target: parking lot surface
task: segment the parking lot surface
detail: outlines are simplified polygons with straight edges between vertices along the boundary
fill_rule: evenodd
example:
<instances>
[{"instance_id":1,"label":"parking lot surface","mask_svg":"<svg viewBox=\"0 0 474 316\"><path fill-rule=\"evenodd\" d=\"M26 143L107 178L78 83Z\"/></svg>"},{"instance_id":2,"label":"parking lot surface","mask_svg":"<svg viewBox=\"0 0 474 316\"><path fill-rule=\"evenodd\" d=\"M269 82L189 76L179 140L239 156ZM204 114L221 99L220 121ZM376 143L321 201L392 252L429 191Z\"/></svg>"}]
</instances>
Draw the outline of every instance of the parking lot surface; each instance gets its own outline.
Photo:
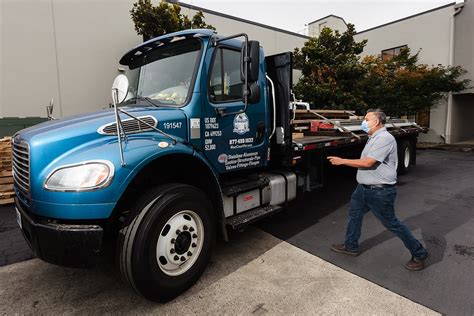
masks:
<instances>
[{"instance_id":1,"label":"parking lot surface","mask_svg":"<svg viewBox=\"0 0 474 316\"><path fill-rule=\"evenodd\" d=\"M459 315L474 315L472 295L474 291L474 180L474 155L470 153L456 153L436 151L420 151L418 165L411 174L401 177L396 204L399 216L426 245L431 255L426 270L415 272L406 271L402 265L409 259L409 254L400 241L391 235L369 213L365 219L361 242L363 253L357 258L343 256L329 251L331 243L342 241L344 233L350 195L355 184L353 171L346 169L335 169L328 173L326 188L290 205L286 210L241 233L232 231L229 243L219 242L208 269L198 283L183 295L168 304L154 304L143 299L122 283L110 267L102 265L92 270L77 270L50 265L37 259L11 264L31 257L14 223L13 208L1 208L0 241L9 234L8 242L2 244L0 260L6 265L0 268L0 313L50 314L63 313L106 313L255 314L396 314L400 315L415 314L431 315L437 312Z\"/></svg>"},{"instance_id":2,"label":"parking lot surface","mask_svg":"<svg viewBox=\"0 0 474 316\"><path fill-rule=\"evenodd\" d=\"M361 241L361 254L357 257L349 257L332 252L329 248L331 244L343 241L349 206L350 195L356 184L354 171L347 169L340 169L328 176L328 182L325 188L306 199L294 204L283 212L261 223L259 227L277 237L288 242L297 247L412 300L442 313L454 315L474 315L474 153L468 153L426 150L418 152L417 166L408 174L400 177L397 189L396 212L400 220L408 226L414 234L426 247L430 255L425 270L414 272L406 270L403 265L410 259L410 254L399 239L386 230L372 214L367 214L363 222Z\"/></svg>"}]
</instances>

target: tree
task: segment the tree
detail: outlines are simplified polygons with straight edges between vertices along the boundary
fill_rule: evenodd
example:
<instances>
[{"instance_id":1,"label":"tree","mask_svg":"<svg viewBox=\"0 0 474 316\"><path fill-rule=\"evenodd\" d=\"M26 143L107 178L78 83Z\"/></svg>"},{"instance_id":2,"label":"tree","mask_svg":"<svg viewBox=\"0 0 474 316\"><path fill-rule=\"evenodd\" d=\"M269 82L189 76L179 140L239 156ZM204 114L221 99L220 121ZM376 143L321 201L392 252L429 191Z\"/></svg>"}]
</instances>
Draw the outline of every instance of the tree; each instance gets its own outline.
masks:
<instances>
[{"instance_id":1,"label":"tree","mask_svg":"<svg viewBox=\"0 0 474 316\"><path fill-rule=\"evenodd\" d=\"M311 103L316 107L321 108L331 108L362 109L366 106L361 99L358 91L357 82L365 77L365 70L359 62L359 55L362 51L367 41L355 42L353 37L355 33L354 25L349 24L347 31L341 34L337 31L333 32L330 28L324 28L321 32L320 36L311 38L306 42L301 50L295 48L294 55L294 60L295 68L302 70L303 76L295 86L294 89L298 96Z\"/></svg>"},{"instance_id":2,"label":"tree","mask_svg":"<svg viewBox=\"0 0 474 316\"><path fill-rule=\"evenodd\" d=\"M142 35L144 40L146 40L169 33L192 28L203 28L216 29L211 25L209 25L204 22L204 15L202 11L198 11L191 20L187 15L181 14L181 7L176 4L172 4L162 1L156 6L152 5L151 0L138 0L138 2L134 3L131 11L130 11L132 19L135 25L135 29L138 35Z\"/></svg>"},{"instance_id":3,"label":"tree","mask_svg":"<svg viewBox=\"0 0 474 316\"><path fill-rule=\"evenodd\" d=\"M355 33L354 25L349 24L347 31L341 34L328 28L323 29L319 38L310 38L301 50L295 49L294 59L296 67L302 70L303 76L294 88L298 97L308 101L316 108L353 109L362 114L369 108L383 108L388 115L397 116L416 113L419 109L425 109L433 106L450 91L458 92L468 88L469 81L460 79L465 72L460 66L430 66L422 64L418 64L420 51L413 55L409 49L402 50L399 55L389 60L384 60L376 56L366 56L361 61L359 56L368 41L355 42L353 37Z\"/></svg>"},{"instance_id":4,"label":"tree","mask_svg":"<svg viewBox=\"0 0 474 316\"><path fill-rule=\"evenodd\" d=\"M420 51L412 55L409 48L402 50L399 55L389 60L383 60L379 57L371 56L366 57L360 62L367 71L364 79L359 83L360 89L363 93L362 97L369 106L375 108L382 108L388 113L393 116L400 116L406 114L413 114L420 110L427 109L436 105L438 101L444 98L448 92L459 92L467 88L470 80L460 80L461 76L467 72L459 66L444 66L440 65L431 67L425 64L418 64Z\"/></svg>"}]
</instances>

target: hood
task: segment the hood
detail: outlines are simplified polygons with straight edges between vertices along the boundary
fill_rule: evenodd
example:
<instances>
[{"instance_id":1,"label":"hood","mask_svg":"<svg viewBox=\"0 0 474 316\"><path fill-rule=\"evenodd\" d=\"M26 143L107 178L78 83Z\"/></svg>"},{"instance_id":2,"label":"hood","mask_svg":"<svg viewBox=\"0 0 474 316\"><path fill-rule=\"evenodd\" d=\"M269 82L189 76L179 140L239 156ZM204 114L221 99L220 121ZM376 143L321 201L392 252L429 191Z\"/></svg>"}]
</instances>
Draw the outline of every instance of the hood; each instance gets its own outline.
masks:
<instances>
[{"instance_id":1,"label":"hood","mask_svg":"<svg viewBox=\"0 0 474 316\"><path fill-rule=\"evenodd\" d=\"M99 130L106 125L115 123L115 114L113 109L105 109L97 112L69 117L63 119L50 121L39 124L20 131L17 134L19 138L27 141L30 147L31 159L36 159L40 157L44 161L51 161L74 148L85 145L92 142L114 142L118 139L116 135L106 135L99 133ZM123 107L126 111L137 117L148 116L154 117L158 123L157 127L163 130L163 123L168 122L182 122L182 128L166 132L179 138L186 138L187 133L186 128L186 115L179 109L140 107ZM121 114L122 121L129 119L123 114Z\"/></svg>"}]
</instances>

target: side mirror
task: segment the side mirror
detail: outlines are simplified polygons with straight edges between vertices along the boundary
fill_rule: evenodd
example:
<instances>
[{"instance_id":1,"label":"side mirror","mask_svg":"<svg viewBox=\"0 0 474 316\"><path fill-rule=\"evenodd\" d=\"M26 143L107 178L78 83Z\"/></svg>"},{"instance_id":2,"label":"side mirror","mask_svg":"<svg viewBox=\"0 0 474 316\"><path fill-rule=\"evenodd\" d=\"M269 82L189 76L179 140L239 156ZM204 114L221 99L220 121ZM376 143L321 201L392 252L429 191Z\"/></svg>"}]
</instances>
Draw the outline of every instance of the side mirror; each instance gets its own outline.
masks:
<instances>
[{"instance_id":1,"label":"side mirror","mask_svg":"<svg viewBox=\"0 0 474 316\"><path fill-rule=\"evenodd\" d=\"M114 102L115 105L118 104L122 103L125 99L127 95L129 86L129 82L127 77L123 74L119 74L115 79L112 85L112 98Z\"/></svg>"},{"instance_id":2,"label":"side mirror","mask_svg":"<svg viewBox=\"0 0 474 316\"><path fill-rule=\"evenodd\" d=\"M246 50L245 41L242 45L241 50L241 77L242 81L245 81L245 67L247 64L247 78L249 83L258 81L259 73L260 48L259 41L248 41L248 45ZM247 63L245 57L249 57Z\"/></svg>"}]
</instances>

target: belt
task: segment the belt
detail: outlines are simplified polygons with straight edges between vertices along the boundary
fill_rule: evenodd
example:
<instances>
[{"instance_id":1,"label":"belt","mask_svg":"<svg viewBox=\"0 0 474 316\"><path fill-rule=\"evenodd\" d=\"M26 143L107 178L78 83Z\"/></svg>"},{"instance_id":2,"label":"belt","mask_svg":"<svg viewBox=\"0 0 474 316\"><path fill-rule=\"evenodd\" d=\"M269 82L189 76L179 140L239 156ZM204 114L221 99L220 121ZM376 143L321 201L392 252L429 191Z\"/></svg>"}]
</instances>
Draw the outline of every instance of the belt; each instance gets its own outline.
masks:
<instances>
[{"instance_id":1,"label":"belt","mask_svg":"<svg viewBox=\"0 0 474 316\"><path fill-rule=\"evenodd\" d=\"M370 185L362 184L363 187L367 189L376 190L378 190L386 188L394 187L396 185L394 184L382 184Z\"/></svg>"}]
</instances>

